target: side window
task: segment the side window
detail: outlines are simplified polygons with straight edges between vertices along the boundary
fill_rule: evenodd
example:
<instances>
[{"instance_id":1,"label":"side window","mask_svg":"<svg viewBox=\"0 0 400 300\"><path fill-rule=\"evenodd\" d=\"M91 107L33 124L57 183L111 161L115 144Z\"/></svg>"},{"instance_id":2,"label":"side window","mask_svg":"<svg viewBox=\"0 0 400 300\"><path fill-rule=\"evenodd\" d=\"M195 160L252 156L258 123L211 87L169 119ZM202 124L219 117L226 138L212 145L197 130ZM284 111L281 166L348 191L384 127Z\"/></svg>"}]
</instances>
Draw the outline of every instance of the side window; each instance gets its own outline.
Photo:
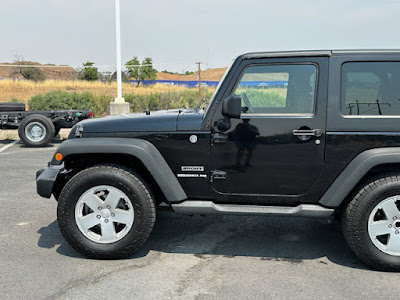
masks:
<instances>
[{"instance_id":1,"label":"side window","mask_svg":"<svg viewBox=\"0 0 400 300\"><path fill-rule=\"evenodd\" d=\"M310 64L300 64L296 65L274 65L252 66L248 67L244 72L234 91L234 95L240 95L242 99L243 114L297 114L312 115L314 112L317 66Z\"/></svg>"},{"instance_id":2,"label":"side window","mask_svg":"<svg viewBox=\"0 0 400 300\"><path fill-rule=\"evenodd\" d=\"M343 115L361 115L365 116L388 115L400 115L400 62L351 62L343 64L342 69L342 111Z\"/></svg>"}]
</instances>

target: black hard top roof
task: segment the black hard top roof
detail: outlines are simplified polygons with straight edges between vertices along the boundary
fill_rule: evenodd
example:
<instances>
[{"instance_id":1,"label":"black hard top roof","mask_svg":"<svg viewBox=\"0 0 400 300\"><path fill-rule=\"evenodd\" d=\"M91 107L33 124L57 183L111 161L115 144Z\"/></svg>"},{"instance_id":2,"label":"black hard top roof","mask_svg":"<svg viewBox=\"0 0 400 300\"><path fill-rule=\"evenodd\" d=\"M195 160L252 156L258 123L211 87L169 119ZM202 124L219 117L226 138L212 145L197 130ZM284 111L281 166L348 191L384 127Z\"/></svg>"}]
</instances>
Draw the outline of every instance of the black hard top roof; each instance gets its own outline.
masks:
<instances>
[{"instance_id":1,"label":"black hard top roof","mask_svg":"<svg viewBox=\"0 0 400 300\"><path fill-rule=\"evenodd\" d=\"M322 56L345 55L381 55L379 54L388 55L400 55L400 49L377 49L369 50L355 49L353 50L309 50L291 51L269 52L258 52L248 53L241 55L243 59L270 58L268 57L292 57L296 56L300 57L315 56Z\"/></svg>"}]
</instances>

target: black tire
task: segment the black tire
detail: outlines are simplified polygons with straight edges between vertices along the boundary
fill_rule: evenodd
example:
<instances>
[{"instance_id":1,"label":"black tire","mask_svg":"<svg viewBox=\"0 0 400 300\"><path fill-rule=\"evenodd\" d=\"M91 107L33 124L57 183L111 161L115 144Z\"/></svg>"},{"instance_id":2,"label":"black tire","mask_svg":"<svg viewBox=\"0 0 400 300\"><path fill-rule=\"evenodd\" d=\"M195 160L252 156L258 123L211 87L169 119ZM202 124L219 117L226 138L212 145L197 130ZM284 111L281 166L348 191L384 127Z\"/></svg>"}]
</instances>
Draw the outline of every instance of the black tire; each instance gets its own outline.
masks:
<instances>
[{"instance_id":1,"label":"black tire","mask_svg":"<svg viewBox=\"0 0 400 300\"><path fill-rule=\"evenodd\" d=\"M61 193L58 200L57 218L60 229L63 235L70 245L79 252L88 257L99 259L116 259L125 257L136 251L145 243L151 232L155 222L156 213L153 198L145 183L136 175L129 171L119 167L111 166L97 166L84 170L76 175L66 184ZM78 226L75 215L75 209L80 198L92 188L105 185L114 187L123 192L131 200L134 213L134 219L132 227L121 239L111 243L102 243L94 241L84 235Z\"/></svg>"},{"instance_id":2,"label":"black tire","mask_svg":"<svg viewBox=\"0 0 400 300\"><path fill-rule=\"evenodd\" d=\"M8 102L6 103L0 103L0 112L16 112L25 111L26 109L26 105L23 103L16 103Z\"/></svg>"},{"instance_id":3,"label":"black tire","mask_svg":"<svg viewBox=\"0 0 400 300\"><path fill-rule=\"evenodd\" d=\"M377 270L384 271L400 271L400 256L388 254L380 250L374 243L370 237L369 230L369 221L370 217L384 200L396 195L400 195L400 175L394 174L385 174L368 182L358 192L349 203L342 218L342 226L344 235L347 242L350 247L359 258L367 265ZM383 219L391 220L391 218L387 218L383 212ZM398 221L396 224L399 225Z\"/></svg>"},{"instance_id":4,"label":"black tire","mask_svg":"<svg viewBox=\"0 0 400 300\"><path fill-rule=\"evenodd\" d=\"M55 130L53 138L55 138L59 133L61 129L61 127L58 127L56 124L55 126Z\"/></svg>"},{"instance_id":5,"label":"black tire","mask_svg":"<svg viewBox=\"0 0 400 300\"><path fill-rule=\"evenodd\" d=\"M35 147L39 147L48 145L54 136L55 128L53 122L48 118L41 115L32 115L23 119L18 128L18 133L21 140L26 146ZM34 136L29 136L30 132L29 128L35 126L35 125L43 131L43 135L38 137L39 138L34 138Z\"/></svg>"}]
</instances>

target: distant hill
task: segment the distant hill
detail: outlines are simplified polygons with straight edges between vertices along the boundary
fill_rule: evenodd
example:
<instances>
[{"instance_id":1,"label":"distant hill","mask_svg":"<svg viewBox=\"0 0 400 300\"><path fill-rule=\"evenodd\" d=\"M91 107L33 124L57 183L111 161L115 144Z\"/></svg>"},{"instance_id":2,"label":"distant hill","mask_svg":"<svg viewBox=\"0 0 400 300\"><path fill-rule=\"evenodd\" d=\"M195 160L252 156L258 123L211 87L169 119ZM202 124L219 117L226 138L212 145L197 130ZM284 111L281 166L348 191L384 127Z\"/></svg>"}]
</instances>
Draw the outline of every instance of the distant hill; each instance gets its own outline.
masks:
<instances>
[{"instance_id":1,"label":"distant hill","mask_svg":"<svg viewBox=\"0 0 400 300\"><path fill-rule=\"evenodd\" d=\"M50 68L49 67L41 68L46 78L46 79L63 80L73 80L78 78L78 74L72 67L66 66L55 66ZM15 69L12 65L17 65L21 63L16 62L14 63L0 63L0 65L10 65L6 67L4 66L0 67L0 78L12 78L11 74L12 74ZM34 65L41 66L53 66L48 64L44 65L40 64L41 63L35 62L25 61L24 64ZM23 78L23 75L17 74L14 78Z\"/></svg>"},{"instance_id":2,"label":"distant hill","mask_svg":"<svg viewBox=\"0 0 400 300\"><path fill-rule=\"evenodd\" d=\"M75 80L78 78L78 74L72 67L66 66L55 66L48 64L43 65L37 62L24 61L25 64L41 66L53 66L51 67L45 67L41 68L46 78L46 79L61 80ZM169 73L158 72L156 80L163 80L186 81L194 81L198 80L197 73L189 75L167 74ZM214 69L201 70L201 80L208 81L220 81L224 74L227 68L214 68ZM0 63L0 65L7 65L7 67L4 66L0 67L0 78L12 78L11 74L16 69L11 66L20 64L16 62L14 63ZM23 79L22 75L18 74L14 77Z\"/></svg>"}]
</instances>

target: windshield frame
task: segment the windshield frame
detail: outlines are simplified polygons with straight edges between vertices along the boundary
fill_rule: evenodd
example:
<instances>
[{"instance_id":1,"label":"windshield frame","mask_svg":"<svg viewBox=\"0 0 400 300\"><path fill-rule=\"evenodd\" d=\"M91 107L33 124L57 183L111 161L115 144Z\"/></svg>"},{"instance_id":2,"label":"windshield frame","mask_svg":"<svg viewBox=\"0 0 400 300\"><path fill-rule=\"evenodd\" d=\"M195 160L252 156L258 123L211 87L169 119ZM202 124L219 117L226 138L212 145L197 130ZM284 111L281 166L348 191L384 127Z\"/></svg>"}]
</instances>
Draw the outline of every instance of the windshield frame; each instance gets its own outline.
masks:
<instances>
[{"instance_id":1,"label":"windshield frame","mask_svg":"<svg viewBox=\"0 0 400 300\"><path fill-rule=\"evenodd\" d=\"M209 107L210 109L211 104L214 100L219 91L229 72L233 66L236 60L237 59L233 59L231 63L227 68L223 76L219 82L212 96L206 105L204 109L203 120L207 114Z\"/></svg>"}]
</instances>

